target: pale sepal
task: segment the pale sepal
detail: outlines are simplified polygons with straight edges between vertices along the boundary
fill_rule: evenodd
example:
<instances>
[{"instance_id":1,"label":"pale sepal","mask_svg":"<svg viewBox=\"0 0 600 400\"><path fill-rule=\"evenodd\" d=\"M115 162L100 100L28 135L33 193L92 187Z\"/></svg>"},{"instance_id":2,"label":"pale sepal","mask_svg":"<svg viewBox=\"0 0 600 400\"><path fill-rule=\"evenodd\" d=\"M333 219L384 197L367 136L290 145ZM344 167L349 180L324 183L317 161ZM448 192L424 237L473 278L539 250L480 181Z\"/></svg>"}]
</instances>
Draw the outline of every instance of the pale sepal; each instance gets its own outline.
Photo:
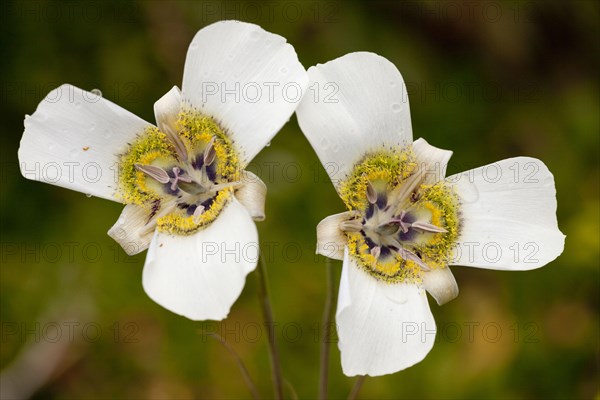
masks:
<instances>
[{"instance_id":1,"label":"pale sepal","mask_svg":"<svg viewBox=\"0 0 600 400\"><path fill-rule=\"evenodd\" d=\"M127 254L131 256L139 253L147 249L153 236L154 229L148 229L148 224L152 223L151 228L156 225L150 221L150 216L148 210L138 205L132 204L128 204L123 210L116 223L111 227L107 233L112 238L120 245Z\"/></svg>"},{"instance_id":2,"label":"pale sepal","mask_svg":"<svg viewBox=\"0 0 600 400\"><path fill-rule=\"evenodd\" d=\"M173 88L154 103L154 113L158 128L165 133L166 129L165 126L169 126L172 130L177 131L177 121L181 106L181 91L177 86L173 86Z\"/></svg>"},{"instance_id":3,"label":"pale sepal","mask_svg":"<svg viewBox=\"0 0 600 400\"><path fill-rule=\"evenodd\" d=\"M458 296L459 290L457 283L449 267L442 268L436 268L423 272L422 279L422 284L424 288L436 301L438 305L442 305L452 300Z\"/></svg>"},{"instance_id":4,"label":"pale sepal","mask_svg":"<svg viewBox=\"0 0 600 400\"><path fill-rule=\"evenodd\" d=\"M431 145L423 138L418 138L413 144L413 150L415 154L418 170L424 184L434 184L444 179L446 172L448 163L453 153L452 151L438 148Z\"/></svg>"},{"instance_id":5,"label":"pale sepal","mask_svg":"<svg viewBox=\"0 0 600 400\"><path fill-rule=\"evenodd\" d=\"M245 170L241 172L241 181L242 185L236 190L235 195L238 200L248 211L255 221L263 221L265 218L265 203L267 191L267 188L263 181L257 176L251 172Z\"/></svg>"},{"instance_id":6,"label":"pale sepal","mask_svg":"<svg viewBox=\"0 0 600 400\"><path fill-rule=\"evenodd\" d=\"M347 239L346 236L340 227L343 222L348 221L355 215L350 211L329 216L320 221L316 228L317 234L317 240L316 253L333 259L342 260L344 255L344 249L347 243Z\"/></svg>"}]
</instances>

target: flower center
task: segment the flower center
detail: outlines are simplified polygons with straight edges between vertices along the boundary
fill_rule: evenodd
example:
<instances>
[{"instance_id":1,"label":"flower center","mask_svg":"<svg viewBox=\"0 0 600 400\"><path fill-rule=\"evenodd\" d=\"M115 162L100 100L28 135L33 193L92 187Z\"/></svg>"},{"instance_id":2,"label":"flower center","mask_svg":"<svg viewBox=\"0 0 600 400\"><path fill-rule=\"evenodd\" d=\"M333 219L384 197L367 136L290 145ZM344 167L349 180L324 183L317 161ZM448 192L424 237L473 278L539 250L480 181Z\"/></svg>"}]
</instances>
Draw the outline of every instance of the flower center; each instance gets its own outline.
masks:
<instances>
[{"instance_id":1,"label":"flower center","mask_svg":"<svg viewBox=\"0 0 600 400\"><path fill-rule=\"evenodd\" d=\"M120 193L126 203L140 205L148 211L148 225L151 230L156 225L161 232L185 235L193 233L212 222L219 214L231 197L234 189L240 185L238 178L238 159L229 139L215 121L210 118L191 111L184 111L179 114L176 132L167 126L164 133L155 128L149 128L134 141L127 152L121 156L120 171Z\"/></svg>"},{"instance_id":2,"label":"flower center","mask_svg":"<svg viewBox=\"0 0 600 400\"><path fill-rule=\"evenodd\" d=\"M355 169L348 180L341 185L340 193L348 208L354 211L353 218L341 224L341 229L347 233L350 254L357 259L362 267L377 278L392 282L415 281L419 279L423 271L446 266L451 253L451 248L456 240L458 227L457 199L453 192L442 182L435 185L424 185L411 150L406 150L396 153L380 153L366 157Z\"/></svg>"}]
</instances>

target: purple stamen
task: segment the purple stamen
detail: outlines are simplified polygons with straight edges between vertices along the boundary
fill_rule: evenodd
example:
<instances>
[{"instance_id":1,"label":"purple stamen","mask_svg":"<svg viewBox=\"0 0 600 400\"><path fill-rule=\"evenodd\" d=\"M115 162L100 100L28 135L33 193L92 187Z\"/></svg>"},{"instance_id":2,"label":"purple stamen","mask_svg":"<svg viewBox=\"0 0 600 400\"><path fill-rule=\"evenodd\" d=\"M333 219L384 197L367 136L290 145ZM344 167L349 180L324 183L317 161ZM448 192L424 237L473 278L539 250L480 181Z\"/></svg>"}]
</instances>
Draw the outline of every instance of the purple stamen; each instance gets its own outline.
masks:
<instances>
[{"instance_id":1,"label":"purple stamen","mask_svg":"<svg viewBox=\"0 0 600 400\"><path fill-rule=\"evenodd\" d=\"M150 177L163 184L168 183L170 180L168 173L162 169L162 168L150 165L134 164L135 168L140 171L144 173Z\"/></svg>"},{"instance_id":2,"label":"purple stamen","mask_svg":"<svg viewBox=\"0 0 600 400\"><path fill-rule=\"evenodd\" d=\"M216 155L216 151L214 147L215 138L213 137L205 149L203 156L204 165L209 166L214 162Z\"/></svg>"},{"instance_id":3,"label":"purple stamen","mask_svg":"<svg viewBox=\"0 0 600 400\"><path fill-rule=\"evenodd\" d=\"M366 192L367 200L370 202L368 203L375 204L377 201L377 193L371 182L367 182L367 188Z\"/></svg>"},{"instance_id":4,"label":"purple stamen","mask_svg":"<svg viewBox=\"0 0 600 400\"><path fill-rule=\"evenodd\" d=\"M429 267L422 259L412 252L402 247L399 247L397 251L401 257L405 260L409 260L415 262L422 269L429 272L430 268Z\"/></svg>"},{"instance_id":5,"label":"purple stamen","mask_svg":"<svg viewBox=\"0 0 600 400\"><path fill-rule=\"evenodd\" d=\"M167 123L163 127L166 135L172 144L178 156L179 160L185 162L188 158L187 150L179 134L174 131Z\"/></svg>"},{"instance_id":6,"label":"purple stamen","mask_svg":"<svg viewBox=\"0 0 600 400\"><path fill-rule=\"evenodd\" d=\"M437 233L443 233L448 231L445 229L432 224L416 221L411 224L411 228L417 229L428 232Z\"/></svg>"},{"instance_id":7,"label":"purple stamen","mask_svg":"<svg viewBox=\"0 0 600 400\"><path fill-rule=\"evenodd\" d=\"M381 253L381 247L379 246L374 246L370 251L371 255L376 259L378 259Z\"/></svg>"}]
</instances>

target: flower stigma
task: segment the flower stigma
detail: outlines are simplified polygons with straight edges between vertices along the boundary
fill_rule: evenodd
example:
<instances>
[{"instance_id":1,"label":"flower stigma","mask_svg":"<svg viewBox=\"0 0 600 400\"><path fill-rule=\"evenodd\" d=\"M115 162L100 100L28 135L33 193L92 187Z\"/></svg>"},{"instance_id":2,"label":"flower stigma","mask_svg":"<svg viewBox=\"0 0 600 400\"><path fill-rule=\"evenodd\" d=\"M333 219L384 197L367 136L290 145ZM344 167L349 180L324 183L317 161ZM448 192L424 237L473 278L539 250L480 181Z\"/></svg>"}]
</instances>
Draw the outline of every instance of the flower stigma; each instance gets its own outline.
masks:
<instances>
[{"instance_id":1,"label":"flower stigma","mask_svg":"<svg viewBox=\"0 0 600 400\"><path fill-rule=\"evenodd\" d=\"M459 231L459 201L452 188L443 181L428 185L424 180L424 170L415 157L411 147L398 150L384 150L367 155L354 168L350 175L339 187L340 196L350 211L350 219L341 223L340 228L347 236L349 253L365 271L379 279L390 283L409 282L420 282L423 271L447 267Z\"/></svg>"},{"instance_id":2,"label":"flower stigma","mask_svg":"<svg viewBox=\"0 0 600 400\"><path fill-rule=\"evenodd\" d=\"M155 127L148 128L133 141L126 152L120 156L119 173L119 195L126 204L133 204L143 207L148 213L147 229L152 230L156 227L161 232L179 235L193 234L213 222L229 201L236 188L240 186L239 159L230 139L214 119L191 110L179 112L175 127L165 124L162 131Z\"/></svg>"}]
</instances>

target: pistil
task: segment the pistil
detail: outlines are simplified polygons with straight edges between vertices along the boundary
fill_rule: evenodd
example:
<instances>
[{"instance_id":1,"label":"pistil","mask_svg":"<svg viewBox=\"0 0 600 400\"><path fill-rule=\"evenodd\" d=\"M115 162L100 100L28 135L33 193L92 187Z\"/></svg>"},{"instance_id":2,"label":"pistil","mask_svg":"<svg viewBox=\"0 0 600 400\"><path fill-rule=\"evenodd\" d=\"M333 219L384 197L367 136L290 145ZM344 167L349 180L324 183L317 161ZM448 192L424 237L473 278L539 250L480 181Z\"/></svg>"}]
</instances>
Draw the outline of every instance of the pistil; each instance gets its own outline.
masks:
<instances>
[{"instance_id":1,"label":"pistil","mask_svg":"<svg viewBox=\"0 0 600 400\"><path fill-rule=\"evenodd\" d=\"M191 183L192 181L191 177L184 171L183 171L178 167L173 167L172 170L174 177L170 179L171 185L171 190L176 190L179 181L180 182Z\"/></svg>"}]
</instances>

